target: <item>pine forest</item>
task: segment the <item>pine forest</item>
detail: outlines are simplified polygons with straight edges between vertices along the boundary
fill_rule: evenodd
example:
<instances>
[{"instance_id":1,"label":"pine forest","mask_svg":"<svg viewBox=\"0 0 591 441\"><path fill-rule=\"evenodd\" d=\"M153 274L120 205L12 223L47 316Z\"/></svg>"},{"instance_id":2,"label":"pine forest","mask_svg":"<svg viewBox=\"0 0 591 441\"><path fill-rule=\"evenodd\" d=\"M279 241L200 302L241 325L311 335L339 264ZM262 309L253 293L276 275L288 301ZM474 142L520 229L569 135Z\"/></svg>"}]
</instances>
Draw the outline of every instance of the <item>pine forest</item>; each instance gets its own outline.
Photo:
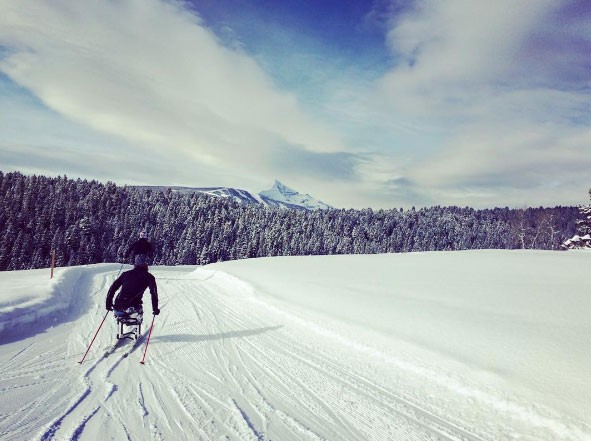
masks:
<instances>
[{"instance_id":1,"label":"pine forest","mask_svg":"<svg viewBox=\"0 0 591 441\"><path fill-rule=\"evenodd\" d=\"M330 209L313 211L270 208L262 205L241 203L196 192L188 193L120 186L115 184L61 177L28 176L18 172L0 173L0 270L16 270L48 267L54 250L58 267L106 262L124 262L129 245L145 230L155 249L152 265L191 265L238 259L271 256L392 253L445 250L534 248L550 250L559 249L563 241L576 233L579 209L575 207L535 208L514 209L506 208L482 209L447 207L377 210Z\"/></svg>"}]
</instances>

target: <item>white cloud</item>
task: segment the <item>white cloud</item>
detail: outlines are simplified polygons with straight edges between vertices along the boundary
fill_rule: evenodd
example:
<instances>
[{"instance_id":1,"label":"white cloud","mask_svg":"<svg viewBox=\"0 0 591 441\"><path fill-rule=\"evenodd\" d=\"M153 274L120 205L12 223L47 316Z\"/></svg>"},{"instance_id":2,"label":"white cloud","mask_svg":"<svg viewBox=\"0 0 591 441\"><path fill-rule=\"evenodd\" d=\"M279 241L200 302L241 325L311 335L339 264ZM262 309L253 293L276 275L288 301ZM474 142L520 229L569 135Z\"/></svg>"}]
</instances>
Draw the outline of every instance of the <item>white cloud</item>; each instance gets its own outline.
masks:
<instances>
[{"instance_id":1,"label":"white cloud","mask_svg":"<svg viewBox=\"0 0 591 441\"><path fill-rule=\"evenodd\" d=\"M567 10L567 2L544 0L533 2L454 0L378 1L368 18L383 23L385 11L391 14L386 38L395 66L376 83L371 83L383 66L368 75L361 66L327 59L321 67L310 68L309 78L294 87L303 103L293 94L280 90L263 68L241 50L239 36L228 38L237 44L225 45L179 2L171 0L72 1L66 0L0 0L0 71L38 97L52 111L65 117L77 130L62 122L69 135L65 141L59 129L45 130L57 117L35 122L23 109L15 126L40 134L38 139L24 138L0 123L0 152L15 165L24 163L16 145L32 157L36 148L54 147L60 163L84 172L71 157L75 154L111 180L126 173L117 160L142 162L129 178L134 182L191 185L231 185L259 191L277 178L334 206L383 207L457 204L478 206L571 203L590 185L580 165L591 163L588 142L590 76L585 61L591 48L590 11ZM305 50L290 52L286 50L266 59L286 63L272 70L278 76L321 54ZM1 109L12 107L4 95ZM38 164L48 156L40 152ZM76 136L85 141L76 146ZM103 141L113 143L101 149Z\"/></svg>"},{"instance_id":2,"label":"white cloud","mask_svg":"<svg viewBox=\"0 0 591 441\"><path fill-rule=\"evenodd\" d=\"M587 63L583 48L590 46L591 36L589 25L581 25L589 15L566 10L565 2L545 1L533 2L453 0L447 1L426 0L414 2L410 8L392 17L388 43L399 63L377 83L374 105L393 116L413 117L425 124L445 127L435 153L425 160L417 155L405 169L400 191L411 190L432 203L482 206L573 203L573 191L584 195L589 184L588 177L581 173L582 165L591 164L587 126L591 119L589 106L591 74L582 75L580 68ZM573 72L565 72L568 64Z\"/></svg>"},{"instance_id":3,"label":"white cloud","mask_svg":"<svg viewBox=\"0 0 591 441\"><path fill-rule=\"evenodd\" d=\"M451 111L464 117L470 113L470 109L462 111L459 106L470 105L477 100L494 95L497 87L501 87L517 80L524 41L549 11L554 1L539 1L534 8L530 2L515 2L504 0L492 2L466 0L434 1L416 1L413 8L395 17L388 35L388 44L401 62L382 81L382 92L386 92L387 99L396 106L425 115L434 113L438 116Z\"/></svg>"},{"instance_id":4,"label":"white cloud","mask_svg":"<svg viewBox=\"0 0 591 441\"><path fill-rule=\"evenodd\" d=\"M34 1L3 0L0 18L0 44L8 48L8 54L0 64L0 69L15 82L30 90L50 108L70 119L97 131L116 136L141 148L154 152L166 150L171 157L179 152L192 158L196 166L214 168L226 181L215 184L237 185L253 179L268 183L276 174L268 160L269 152L285 143L311 153L339 152L344 149L339 137L311 119L300 109L294 96L277 90L270 80L254 61L239 51L226 48L190 13L178 3L153 0L106 2Z\"/></svg>"}]
</instances>

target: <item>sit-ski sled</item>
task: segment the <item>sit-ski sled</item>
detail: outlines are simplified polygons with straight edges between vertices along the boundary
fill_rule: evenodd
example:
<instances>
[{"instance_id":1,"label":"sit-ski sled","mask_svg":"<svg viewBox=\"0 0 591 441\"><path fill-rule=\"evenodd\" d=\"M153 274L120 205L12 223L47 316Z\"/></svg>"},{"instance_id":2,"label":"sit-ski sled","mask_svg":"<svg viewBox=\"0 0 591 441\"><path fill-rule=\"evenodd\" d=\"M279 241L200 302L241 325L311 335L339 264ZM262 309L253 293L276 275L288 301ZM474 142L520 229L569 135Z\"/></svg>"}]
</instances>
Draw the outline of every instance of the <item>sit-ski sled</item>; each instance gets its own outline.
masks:
<instances>
[{"instance_id":1,"label":"sit-ski sled","mask_svg":"<svg viewBox=\"0 0 591 441\"><path fill-rule=\"evenodd\" d=\"M124 339L130 339L136 342L141 334L141 327L143 319L143 311L141 307L138 309L131 307L123 311L117 310L113 310L118 329L116 337L118 341Z\"/></svg>"},{"instance_id":2,"label":"sit-ski sled","mask_svg":"<svg viewBox=\"0 0 591 441\"><path fill-rule=\"evenodd\" d=\"M141 342L141 327L143 319L143 310L140 305L139 309L129 308L123 311L119 310L113 310L117 323L118 330L116 344L104 354L105 357L109 356L119 345L125 339L131 339L134 343L131 349L122 356L127 357ZM81 364L83 363L92 346L110 311L111 310L107 310L83 357L78 363ZM140 362L143 366L145 360L148 346L152 332L154 321L153 317L143 356Z\"/></svg>"}]
</instances>

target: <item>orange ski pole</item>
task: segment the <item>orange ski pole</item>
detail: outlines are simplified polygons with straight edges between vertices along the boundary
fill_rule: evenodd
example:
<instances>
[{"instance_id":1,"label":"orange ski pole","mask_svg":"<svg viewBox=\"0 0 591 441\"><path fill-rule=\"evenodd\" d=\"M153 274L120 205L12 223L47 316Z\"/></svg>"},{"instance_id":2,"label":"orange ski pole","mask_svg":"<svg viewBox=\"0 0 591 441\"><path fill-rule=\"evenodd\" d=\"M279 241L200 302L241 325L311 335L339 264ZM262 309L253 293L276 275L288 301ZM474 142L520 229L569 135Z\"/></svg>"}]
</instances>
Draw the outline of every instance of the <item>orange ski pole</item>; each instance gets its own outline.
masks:
<instances>
[{"instance_id":1,"label":"orange ski pole","mask_svg":"<svg viewBox=\"0 0 591 441\"><path fill-rule=\"evenodd\" d=\"M142 360L139 362L142 364L144 364L149 343L153 327L155 316L154 314L152 321L149 332L147 341Z\"/></svg>"},{"instance_id":2,"label":"orange ski pole","mask_svg":"<svg viewBox=\"0 0 591 441\"><path fill-rule=\"evenodd\" d=\"M100 325L95 334L82 359L82 360L79 361L79 364L83 364L82 363L86 357L100 330L106 318L110 311L107 311Z\"/></svg>"}]
</instances>

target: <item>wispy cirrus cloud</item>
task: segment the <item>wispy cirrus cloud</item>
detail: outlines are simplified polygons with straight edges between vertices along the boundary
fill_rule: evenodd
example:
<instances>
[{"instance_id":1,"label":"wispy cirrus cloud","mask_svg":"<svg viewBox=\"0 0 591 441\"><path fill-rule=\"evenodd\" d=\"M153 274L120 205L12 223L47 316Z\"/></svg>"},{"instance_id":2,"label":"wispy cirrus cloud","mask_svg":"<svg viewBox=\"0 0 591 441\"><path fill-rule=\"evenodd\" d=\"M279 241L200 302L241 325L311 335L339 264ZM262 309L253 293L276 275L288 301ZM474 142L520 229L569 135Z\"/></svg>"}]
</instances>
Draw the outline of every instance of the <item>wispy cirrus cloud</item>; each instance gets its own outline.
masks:
<instances>
[{"instance_id":1,"label":"wispy cirrus cloud","mask_svg":"<svg viewBox=\"0 0 591 441\"><path fill-rule=\"evenodd\" d=\"M387 42L399 63L378 82L374 105L393 115L411 116L426 126L433 125L442 129L442 135L429 158L413 161L405 168L403 192L410 186L429 203L484 205L544 204L576 200L578 194L584 196L589 177L581 173L581 164L591 164L588 124L591 120L591 109L588 104L591 97L591 74L588 57L591 41L591 8L582 2L539 1L534 5L529 2L452 0L444 2L427 0L409 3L391 19Z\"/></svg>"},{"instance_id":2,"label":"wispy cirrus cloud","mask_svg":"<svg viewBox=\"0 0 591 441\"><path fill-rule=\"evenodd\" d=\"M323 14L286 1L263 10L257 2L215 2L160 0L101 2L75 2L63 0L0 0L0 85L10 83L0 90L0 110L17 109L0 123L0 161L8 160L14 169L25 163L61 167L120 182L195 185L230 185L259 191L276 178L339 207L386 207L439 204L485 206L583 203L589 183L585 168L590 163L589 138L591 79L587 54L591 52L591 6L586 2L543 0L537 2L434 0L323 3ZM50 145L57 161L41 150Z\"/></svg>"},{"instance_id":3,"label":"wispy cirrus cloud","mask_svg":"<svg viewBox=\"0 0 591 441\"><path fill-rule=\"evenodd\" d=\"M182 3L152 0L112 2L31 1L27 2L5 0L2 4L3 13L0 18L0 43L4 48L0 69L14 82L30 91L49 109L90 130L121 139L135 150L159 156L164 149L169 156L179 155L190 161L195 173L219 180L199 183L203 185L234 185L271 183L276 174L270 152L275 152L278 145L289 145L286 155L292 152L297 157L340 152L345 150L339 136L302 112L295 95L279 90L255 61L238 49L225 47L203 24L193 10L186 9ZM188 167L185 161L178 168Z\"/></svg>"}]
</instances>

